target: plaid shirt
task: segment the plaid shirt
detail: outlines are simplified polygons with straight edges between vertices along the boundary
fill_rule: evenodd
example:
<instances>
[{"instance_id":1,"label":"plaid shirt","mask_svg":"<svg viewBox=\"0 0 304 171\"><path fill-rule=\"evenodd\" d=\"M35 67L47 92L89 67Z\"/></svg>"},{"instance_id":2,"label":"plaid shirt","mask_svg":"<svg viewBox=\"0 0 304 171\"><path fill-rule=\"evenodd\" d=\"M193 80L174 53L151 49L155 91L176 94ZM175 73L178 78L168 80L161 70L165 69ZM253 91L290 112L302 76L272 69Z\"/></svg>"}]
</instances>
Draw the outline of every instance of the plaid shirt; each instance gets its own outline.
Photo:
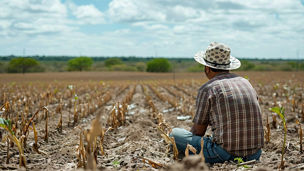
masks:
<instances>
[{"instance_id":1,"label":"plaid shirt","mask_svg":"<svg viewBox=\"0 0 304 171\"><path fill-rule=\"evenodd\" d=\"M207 124L211 125L213 134L213 141L220 145L232 155L243 157L253 154L264 145L264 136L261 113L260 106L259 106L257 93L251 85L248 80L234 74L228 73L224 73L216 76L210 80L199 89L196 101L196 114L193 120L194 123L199 124Z\"/></svg>"}]
</instances>

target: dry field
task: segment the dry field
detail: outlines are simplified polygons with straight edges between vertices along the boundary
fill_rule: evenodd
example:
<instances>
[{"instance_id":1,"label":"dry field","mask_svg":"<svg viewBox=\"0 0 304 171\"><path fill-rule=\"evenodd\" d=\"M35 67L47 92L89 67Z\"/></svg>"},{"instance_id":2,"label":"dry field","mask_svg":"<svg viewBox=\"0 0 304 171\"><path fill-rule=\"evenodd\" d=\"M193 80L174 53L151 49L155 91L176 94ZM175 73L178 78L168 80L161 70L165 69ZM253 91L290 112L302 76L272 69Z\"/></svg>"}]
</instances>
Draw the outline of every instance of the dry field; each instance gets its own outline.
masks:
<instances>
[{"instance_id":1,"label":"dry field","mask_svg":"<svg viewBox=\"0 0 304 171\"><path fill-rule=\"evenodd\" d=\"M0 74L0 117L12 121L0 120L0 153L0 170L11 170L26 166L27 169L73 170L79 168L115 169L134 170L147 170L162 169L173 170L173 166L188 167L185 163L180 163L180 159L176 159L175 151L169 151L169 145L173 140L166 137L172 127L190 129L195 108L196 91L207 79L203 73L178 73L160 74L125 72L76 72L70 73L7 74ZM284 168L289 169L304 169L304 155L301 151L303 143L300 134L304 121L304 72L238 72L236 73L249 79L258 93L263 116L263 123L265 130L265 144L260 161L246 165L252 169L261 168L278 169L281 164L281 159L284 136L283 120L276 114L268 109L277 106L285 108L286 130L286 143L284 159ZM238 166L230 161L223 164L208 165L209 170L243 170L243 166ZM193 162L196 170L202 166L197 163ZM209 129L206 134L211 134Z\"/></svg>"}]
</instances>

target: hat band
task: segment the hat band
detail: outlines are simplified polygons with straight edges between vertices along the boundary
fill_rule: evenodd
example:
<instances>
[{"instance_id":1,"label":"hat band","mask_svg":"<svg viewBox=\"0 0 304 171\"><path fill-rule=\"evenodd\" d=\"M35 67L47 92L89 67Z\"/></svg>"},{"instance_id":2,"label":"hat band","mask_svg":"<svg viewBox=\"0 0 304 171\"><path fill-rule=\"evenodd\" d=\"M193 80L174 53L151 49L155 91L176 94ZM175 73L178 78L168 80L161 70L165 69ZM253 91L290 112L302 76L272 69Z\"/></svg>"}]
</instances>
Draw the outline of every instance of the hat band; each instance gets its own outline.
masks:
<instances>
[{"instance_id":1,"label":"hat band","mask_svg":"<svg viewBox=\"0 0 304 171\"><path fill-rule=\"evenodd\" d=\"M230 65L231 61L230 60L228 64L220 64L209 61L204 58L203 58L205 61L206 62L209 64L211 64L215 66L220 65L221 66L225 66Z\"/></svg>"}]
</instances>

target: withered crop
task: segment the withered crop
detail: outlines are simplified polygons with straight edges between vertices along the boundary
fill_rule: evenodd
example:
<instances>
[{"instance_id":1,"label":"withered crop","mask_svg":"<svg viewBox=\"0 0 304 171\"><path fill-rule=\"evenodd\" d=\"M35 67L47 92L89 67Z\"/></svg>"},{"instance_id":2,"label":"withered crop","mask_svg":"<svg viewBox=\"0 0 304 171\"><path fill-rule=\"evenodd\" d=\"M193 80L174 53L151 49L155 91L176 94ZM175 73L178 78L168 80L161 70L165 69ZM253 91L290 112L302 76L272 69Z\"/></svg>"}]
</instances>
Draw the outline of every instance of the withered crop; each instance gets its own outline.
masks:
<instances>
[{"instance_id":1,"label":"withered crop","mask_svg":"<svg viewBox=\"0 0 304 171\"><path fill-rule=\"evenodd\" d=\"M300 124L299 120L296 120L296 124L300 125L299 126L299 132L298 130L299 137L300 151L302 154L303 150L303 146L302 148L303 144L303 131L301 126L301 122Z\"/></svg>"},{"instance_id":2,"label":"withered crop","mask_svg":"<svg viewBox=\"0 0 304 171\"><path fill-rule=\"evenodd\" d=\"M286 124L285 115L285 109L282 107L274 107L270 109L272 110L271 111L276 113L282 120L283 121L284 135L282 148L281 163L279 167L282 169L284 169L285 165L284 167L284 158L286 143L287 128Z\"/></svg>"},{"instance_id":3,"label":"withered crop","mask_svg":"<svg viewBox=\"0 0 304 171\"><path fill-rule=\"evenodd\" d=\"M9 134L8 133L8 138L17 145L19 152L19 163L20 167L26 167L26 158L24 154L23 145L22 147L23 136L20 137L20 139L17 138L15 134L12 130L12 126L10 120L6 120L2 118L0 118L0 127L4 128ZM10 145L8 144L7 144L8 146Z\"/></svg>"}]
</instances>

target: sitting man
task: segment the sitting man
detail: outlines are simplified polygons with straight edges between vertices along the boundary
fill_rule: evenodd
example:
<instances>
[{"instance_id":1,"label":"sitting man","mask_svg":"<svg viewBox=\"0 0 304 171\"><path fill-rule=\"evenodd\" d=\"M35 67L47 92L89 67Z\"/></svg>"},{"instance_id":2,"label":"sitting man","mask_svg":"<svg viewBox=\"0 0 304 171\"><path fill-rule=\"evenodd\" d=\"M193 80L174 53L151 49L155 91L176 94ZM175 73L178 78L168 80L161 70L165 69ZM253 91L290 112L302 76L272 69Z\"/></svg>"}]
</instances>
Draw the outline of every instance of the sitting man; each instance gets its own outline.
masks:
<instances>
[{"instance_id":1,"label":"sitting man","mask_svg":"<svg viewBox=\"0 0 304 171\"><path fill-rule=\"evenodd\" d=\"M193 120L194 124L190 132L180 128L174 128L170 135L175 138L177 147L180 153L184 153L188 143L197 149L198 154L201 149L201 141L203 141L203 152L206 163L222 163L226 161L232 160L236 157L242 157L244 161L255 160L259 160L261 153L261 149L264 143L264 136L261 113L260 107L258 101L258 97L256 92L248 80L237 75L228 72L229 70L238 69L241 64L239 60L230 55L230 48L223 44L214 42L209 45L206 51L197 53L194 58L199 63L205 65L205 73L209 81L199 88L196 103L196 114ZM211 126L213 135L210 137L204 136L208 125Z\"/></svg>"}]
</instances>

